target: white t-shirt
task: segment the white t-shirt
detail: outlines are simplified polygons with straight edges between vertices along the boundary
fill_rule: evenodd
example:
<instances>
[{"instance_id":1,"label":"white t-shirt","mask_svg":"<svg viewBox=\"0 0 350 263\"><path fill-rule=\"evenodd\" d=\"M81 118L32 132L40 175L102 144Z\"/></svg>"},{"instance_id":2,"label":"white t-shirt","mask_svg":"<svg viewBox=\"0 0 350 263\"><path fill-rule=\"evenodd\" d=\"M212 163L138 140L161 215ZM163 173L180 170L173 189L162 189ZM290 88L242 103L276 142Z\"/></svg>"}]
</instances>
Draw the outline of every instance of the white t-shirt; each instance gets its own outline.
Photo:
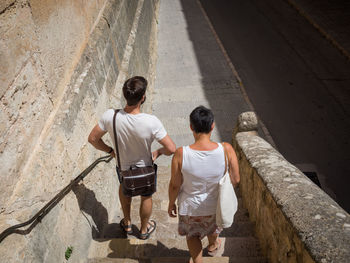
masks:
<instances>
[{"instance_id":1,"label":"white t-shirt","mask_svg":"<svg viewBox=\"0 0 350 263\"><path fill-rule=\"evenodd\" d=\"M156 116L144 113L140 113L135 115L126 113L124 110L120 110L116 117L116 125L119 154L120 154L121 169L124 170L129 169L131 165L140 167L147 166L152 164L152 160L151 145L155 138L158 141L164 138L167 134L167 133L159 119ZM99 127L104 131L108 132L114 144L114 149L116 149L114 140L113 123L114 109L108 109L102 116L98 123Z\"/></svg>"}]
</instances>

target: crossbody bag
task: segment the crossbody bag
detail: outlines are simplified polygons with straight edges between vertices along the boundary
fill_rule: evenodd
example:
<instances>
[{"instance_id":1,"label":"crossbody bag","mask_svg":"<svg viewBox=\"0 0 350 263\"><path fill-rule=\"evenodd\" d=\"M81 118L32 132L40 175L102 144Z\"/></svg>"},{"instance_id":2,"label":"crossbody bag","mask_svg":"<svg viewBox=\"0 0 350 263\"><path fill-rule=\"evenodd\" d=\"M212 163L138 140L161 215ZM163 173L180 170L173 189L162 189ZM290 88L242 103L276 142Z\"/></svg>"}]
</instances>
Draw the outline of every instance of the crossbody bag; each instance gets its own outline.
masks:
<instances>
[{"instance_id":1,"label":"crossbody bag","mask_svg":"<svg viewBox=\"0 0 350 263\"><path fill-rule=\"evenodd\" d=\"M156 190L157 169L157 165L152 161L152 166L138 167L131 167L127 170L121 170L121 165L119 151L118 146L117 133L115 125L116 121L116 115L121 110L117 109L114 114L113 121L113 128L117 157L118 166L116 168L117 173L119 181L122 187L122 190L125 196L129 196L129 197L141 195L147 196L153 194Z\"/></svg>"}]
</instances>

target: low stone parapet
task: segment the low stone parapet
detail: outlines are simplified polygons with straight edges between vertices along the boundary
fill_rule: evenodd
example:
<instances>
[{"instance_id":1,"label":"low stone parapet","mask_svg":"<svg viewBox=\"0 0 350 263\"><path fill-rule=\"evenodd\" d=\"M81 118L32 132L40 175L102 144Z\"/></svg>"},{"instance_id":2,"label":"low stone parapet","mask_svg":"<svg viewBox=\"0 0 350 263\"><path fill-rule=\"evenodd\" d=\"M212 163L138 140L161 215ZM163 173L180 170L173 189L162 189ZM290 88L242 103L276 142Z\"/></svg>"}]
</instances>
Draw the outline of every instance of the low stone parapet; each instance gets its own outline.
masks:
<instances>
[{"instance_id":1,"label":"low stone parapet","mask_svg":"<svg viewBox=\"0 0 350 263\"><path fill-rule=\"evenodd\" d=\"M257 135L257 119L251 111L240 115L233 136L233 143L239 160L241 177L240 189L242 194L244 204L249 212L250 218L255 224L256 232L261 244L262 249L269 262L349 262L350 256L350 215L345 211L321 189L316 185L299 170L291 164L276 150L268 143Z\"/></svg>"}]
</instances>

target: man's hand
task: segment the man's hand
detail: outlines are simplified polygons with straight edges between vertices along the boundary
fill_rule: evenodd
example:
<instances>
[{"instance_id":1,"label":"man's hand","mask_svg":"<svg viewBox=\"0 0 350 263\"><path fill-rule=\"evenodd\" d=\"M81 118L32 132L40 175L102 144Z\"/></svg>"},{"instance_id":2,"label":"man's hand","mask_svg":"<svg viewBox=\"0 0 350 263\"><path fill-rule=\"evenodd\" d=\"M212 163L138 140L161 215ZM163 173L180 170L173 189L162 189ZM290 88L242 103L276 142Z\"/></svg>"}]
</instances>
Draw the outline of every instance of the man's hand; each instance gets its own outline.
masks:
<instances>
[{"instance_id":1,"label":"man's hand","mask_svg":"<svg viewBox=\"0 0 350 263\"><path fill-rule=\"evenodd\" d=\"M177 217L177 209L175 204L171 204L169 203L168 209L168 213L170 217Z\"/></svg>"},{"instance_id":2,"label":"man's hand","mask_svg":"<svg viewBox=\"0 0 350 263\"><path fill-rule=\"evenodd\" d=\"M152 153L152 161L155 161L161 154L159 150L160 149L156 150L153 152Z\"/></svg>"}]
</instances>

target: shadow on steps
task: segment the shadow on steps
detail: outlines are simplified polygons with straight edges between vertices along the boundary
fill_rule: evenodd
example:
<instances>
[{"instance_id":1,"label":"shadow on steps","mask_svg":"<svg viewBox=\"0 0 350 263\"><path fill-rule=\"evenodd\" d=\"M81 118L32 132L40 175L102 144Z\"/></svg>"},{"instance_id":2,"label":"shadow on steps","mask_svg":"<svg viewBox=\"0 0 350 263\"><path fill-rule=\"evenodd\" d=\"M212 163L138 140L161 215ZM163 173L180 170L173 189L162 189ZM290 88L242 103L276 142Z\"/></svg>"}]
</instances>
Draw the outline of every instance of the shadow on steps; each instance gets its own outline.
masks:
<instances>
[{"instance_id":1,"label":"shadow on steps","mask_svg":"<svg viewBox=\"0 0 350 263\"><path fill-rule=\"evenodd\" d=\"M170 248L161 242L156 240L156 243L145 243L145 241L133 240L123 240L113 239L109 244L109 248L113 251L107 255L108 258L125 258L125 257L137 259L141 257L146 257L146 258L154 256L163 257L190 257L188 250L179 249L174 247Z\"/></svg>"}]
</instances>

